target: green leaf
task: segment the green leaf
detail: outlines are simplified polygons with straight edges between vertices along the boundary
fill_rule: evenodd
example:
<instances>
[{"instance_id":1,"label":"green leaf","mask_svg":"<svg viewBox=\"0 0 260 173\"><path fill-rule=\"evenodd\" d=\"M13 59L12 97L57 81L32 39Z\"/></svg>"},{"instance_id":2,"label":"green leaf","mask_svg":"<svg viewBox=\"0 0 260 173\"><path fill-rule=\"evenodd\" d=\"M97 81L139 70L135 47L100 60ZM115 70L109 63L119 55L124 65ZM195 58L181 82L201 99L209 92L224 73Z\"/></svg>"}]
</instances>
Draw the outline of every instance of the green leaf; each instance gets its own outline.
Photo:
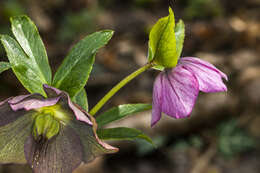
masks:
<instances>
[{"instance_id":1,"label":"green leaf","mask_svg":"<svg viewBox=\"0 0 260 173\"><path fill-rule=\"evenodd\" d=\"M46 95L44 91L43 90L42 85L44 82L40 76L34 65L32 65L32 61L31 60L24 52L16 40L7 35L1 35L1 41L5 49L10 63L15 74L20 81L27 90L32 93L39 93L45 96Z\"/></svg>"},{"instance_id":2,"label":"green leaf","mask_svg":"<svg viewBox=\"0 0 260 173\"><path fill-rule=\"evenodd\" d=\"M98 127L101 127L109 123L123 118L130 115L140 112L148 110L149 110L153 107L149 104L123 104L125 105L120 105L116 107L114 107L103 113L97 116L96 121L98 125Z\"/></svg>"},{"instance_id":3,"label":"green leaf","mask_svg":"<svg viewBox=\"0 0 260 173\"><path fill-rule=\"evenodd\" d=\"M183 21L181 19L177 24L174 30L175 32L176 44L177 58L179 58L181 54L183 46L185 34L185 26Z\"/></svg>"},{"instance_id":4,"label":"green leaf","mask_svg":"<svg viewBox=\"0 0 260 173\"><path fill-rule=\"evenodd\" d=\"M55 75L53 81L53 86L69 93L70 97L72 98L82 89L83 89L87 81L93 65L95 57L95 54L99 48L103 47L111 38L113 34L113 31L108 30L104 31L96 32L86 37L74 46L62 63Z\"/></svg>"},{"instance_id":5,"label":"green leaf","mask_svg":"<svg viewBox=\"0 0 260 173\"><path fill-rule=\"evenodd\" d=\"M109 140L129 140L142 139L146 141L154 146L155 146L151 138L146 135L142 132L136 129L123 127L117 127L119 128L115 128L99 129L98 128L97 133L100 139Z\"/></svg>"},{"instance_id":6,"label":"green leaf","mask_svg":"<svg viewBox=\"0 0 260 173\"><path fill-rule=\"evenodd\" d=\"M88 104L87 95L85 90L84 88L72 98L72 101L79 105L81 108L88 112Z\"/></svg>"},{"instance_id":7,"label":"green leaf","mask_svg":"<svg viewBox=\"0 0 260 173\"><path fill-rule=\"evenodd\" d=\"M178 59L176 49L176 43L174 30L175 26L175 23L174 14L171 8L169 8L169 15L166 17L159 19L159 20L153 27L150 33L149 38L149 54L148 58L150 61L155 60L153 61L159 65L163 66L167 68L168 68L176 66Z\"/></svg>"},{"instance_id":8,"label":"green leaf","mask_svg":"<svg viewBox=\"0 0 260 173\"><path fill-rule=\"evenodd\" d=\"M28 57L28 63L29 63L31 67L39 77L41 80L43 84L51 84L51 71L48 60L47 54L43 43L36 27L34 23L26 16L19 16L11 18L11 25L13 34L25 53Z\"/></svg>"},{"instance_id":9,"label":"green leaf","mask_svg":"<svg viewBox=\"0 0 260 173\"><path fill-rule=\"evenodd\" d=\"M7 62L0 62L0 73L2 73L4 71L9 70L7 69L11 68L11 64Z\"/></svg>"}]
</instances>

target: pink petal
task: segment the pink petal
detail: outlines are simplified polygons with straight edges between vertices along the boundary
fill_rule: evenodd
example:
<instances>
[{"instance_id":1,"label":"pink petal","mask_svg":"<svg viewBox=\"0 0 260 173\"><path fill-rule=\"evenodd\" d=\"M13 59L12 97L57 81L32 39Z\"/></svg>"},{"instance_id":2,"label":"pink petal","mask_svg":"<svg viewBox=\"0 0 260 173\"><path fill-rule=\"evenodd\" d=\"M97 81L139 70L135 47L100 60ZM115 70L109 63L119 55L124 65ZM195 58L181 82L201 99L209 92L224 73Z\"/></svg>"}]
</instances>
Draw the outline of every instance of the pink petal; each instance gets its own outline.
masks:
<instances>
[{"instance_id":1,"label":"pink petal","mask_svg":"<svg viewBox=\"0 0 260 173\"><path fill-rule=\"evenodd\" d=\"M179 64L179 65L172 69L164 72L160 73L156 80L154 84L153 97L152 123L152 127L161 117L160 111L172 117L177 118L184 118L189 116L194 106L197 97L199 92L199 88L197 80L192 73Z\"/></svg>"},{"instance_id":2,"label":"pink petal","mask_svg":"<svg viewBox=\"0 0 260 173\"><path fill-rule=\"evenodd\" d=\"M48 98L57 97L60 93L61 95L62 91L58 89L53 87L46 84L44 84L43 87L44 90L47 95Z\"/></svg>"},{"instance_id":3,"label":"pink petal","mask_svg":"<svg viewBox=\"0 0 260 173\"><path fill-rule=\"evenodd\" d=\"M9 100L8 103L9 103L11 108L15 111L23 109L29 111L27 110L37 109L43 107L55 105L59 100L60 97L52 98L45 99L44 97L39 94L35 93L37 94L25 95L23 95L15 97Z\"/></svg>"},{"instance_id":4,"label":"pink petal","mask_svg":"<svg viewBox=\"0 0 260 173\"><path fill-rule=\"evenodd\" d=\"M10 99L9 103L11 104L15 104L21 101L30 96L32 95L30 94L26 95L22 95L14 97L15 98Z\"/></svg>"},{"instance_id":5,"label":"pink petal","mask_svg":"<svg viewBox=\"0 0 260 173\"><path fill-rule=\"evenodd\" d=\"M226 80L228 80L226 75L211 64L205 61L201 60L197 58L189 57L184 57L179 60L179 63L183 65L186 69L193 73L197 79L199 84L199 90L205 92L214 92L227 91L227 87L226 86L223 82L222 79L223 78Z\"/></svg>"},{"instance_id":6,"label":"pink petal","mask_svg":"<svg viewBox=\"0 0 260 173\"><path fill-rule=\"evenodd\" d=\"M80 109L74 105L71 101L69 96L67 94L68 104L73 111L75 116L76 116L77 120L86 122L87 123L91 125L92 125L92 123L90 119L88 117L86 112L82 109Z\"/></svg>"},{"instance_id":7,"label":"pink petal","mask_svg":"<svg viewBox=\"0 0 260 173\"><path fill-rule=\"evenodd\" d=\"M66 105L69 105L70 108L73 112L76 117L77 120L83 121L91 125L92 125L92 123L90 119L88 117L87 113L83 110L82 110L74 105L71 100L69 96L66 92L60 91L59 89L49 86L45 84L43 87L48 97L55 98L57 98L59 96L61 97L61 101L66 102L65 106Z\"/></svg>"},{"instance_id":8,"label":"pink petal","mask_svg":"<svg viewBox=\"0 0 260 173\"><path fill-rule=\"evenodd\" d=\"M162 93L163 91L162 98L162 106L161 108L164 113L170 116L178 119L179 118L183 118L188 117L192 110L199 92L198 83L196 79L192 73L186 69L181 65L178 65L170 71L166 71L163 76L162 79L162 87L163 85Z\"/></svg>"},{"instance_id":9,"label":"pink petal","mask_svg":"<svg viewBox=\"0 0 260 173\"><path fill-rule=\"evenodd\" d=\"M151 125L152 127L160 120L161 116L161 111L162 95L162 80L163 72L162 72L156 77L153 87L153 97L152 110L152 114Z\"/></svg>"}]
</instances>

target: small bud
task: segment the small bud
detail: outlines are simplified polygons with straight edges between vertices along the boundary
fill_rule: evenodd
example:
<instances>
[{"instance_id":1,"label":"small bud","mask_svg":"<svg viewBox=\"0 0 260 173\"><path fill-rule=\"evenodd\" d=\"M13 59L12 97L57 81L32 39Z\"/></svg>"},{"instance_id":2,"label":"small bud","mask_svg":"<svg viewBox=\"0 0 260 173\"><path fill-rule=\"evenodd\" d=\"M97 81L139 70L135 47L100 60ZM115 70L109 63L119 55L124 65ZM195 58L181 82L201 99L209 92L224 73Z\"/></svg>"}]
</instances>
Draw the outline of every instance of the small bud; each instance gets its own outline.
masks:
<instances>
[{"instance_id":1,"label":"small bud","mask_svg":"<svg viewBox=\"0 0 260 173\"><path fill-rule=\"evenodd\" d=\"M176 66L178 59L176 48L176 41L174 29L175 27L175 21L174 14L171 8L169 8L169 15L158 20L158 21L153 27L150 33L149 38L149 61L154 61L157 65L162 66L166 68L171 68L175 66Z\"/></svg>"}]
</instances>

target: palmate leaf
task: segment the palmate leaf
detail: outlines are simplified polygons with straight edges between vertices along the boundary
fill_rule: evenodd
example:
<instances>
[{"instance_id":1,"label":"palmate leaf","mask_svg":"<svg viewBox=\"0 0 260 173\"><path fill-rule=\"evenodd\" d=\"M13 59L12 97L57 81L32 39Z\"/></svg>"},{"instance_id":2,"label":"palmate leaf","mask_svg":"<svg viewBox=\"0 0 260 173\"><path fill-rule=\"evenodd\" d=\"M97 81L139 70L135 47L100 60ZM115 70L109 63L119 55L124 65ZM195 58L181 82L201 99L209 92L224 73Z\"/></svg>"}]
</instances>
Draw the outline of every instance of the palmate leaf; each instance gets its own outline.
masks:
<instances>
[{"instance_id":1,"label":"palmate leaf","mask_svg":"<svg viewBox=\"0 0 260 173\"><path fill-rule=\"evenodd\" d=\"M97 116L96 121L98 125L98 127L101 127L105 125L114 121L119 120L127 116L132 115L139 112L150 110L153 107L149 104L123 104L125 105L120 105L116 107L114 107L103 113Z\"/></svg>"},{"instance_id":2,"label":"palmate leaf","mask_svg":"<svg viewBox=\"0 0 260 173\"><path fill-rule=\"evenodd\" d=\"M4 47L7 54L7 56L12 67L12 69L15 74L20 81L27 90L32 93L39 93L45 96L45 92L43 90L42 85L46 82L45 79L41 78L39 69L34 65L33 64L33 60L28 57L24 52L16 40L11 37L7 35L1 35L1 41Z\"/></svg>"},{"instance_id":3,"label":"palmate leaf","mask_svg":"<svg viewBox=\"0 0 260 173\"><path fill-rule=\"evenodd\" d=\"M142 139L146 141L154 146L156 146L155 145L150 137L149 137L139 130L132 128L122 127L118 127L116 128L99 129L98 128L97 133L100 139L107 140L129 140Z\"/></svg>"},{"instance_id":4,"label":"palmate leaf","mask_svg":"<svg viewBox=\"0 0 260 173\"><path fill-rule=\"evenodd\" d=\"M37 29L33 22L26 16L19 16L11 18L11 23L12 31L16 39L16 40L11 37L7 35L1 35L1 41L5 49L10 63L15 74L20 81L27 90L32 93L39 93L45 95L42 88L43 84L51 84L51 70L48 61L47 55L44 46Z\"/></svg>"},{"instance_id":5,"label":"palmate leaf","mask_svg":"<svg viewBox=\"0 0 260 173\"><path fill-rule=\"evenodd\" d=\"M83 89L87 81L92 68L97 50L105 45L111 38L114 31L106 30L104 31L96 32L86 37L76 44L71 50L60 66L55 75L53 81L53 86L67 92L70 96L72 98L79 92Z\"/></svg>"},{"instance_id":6,"label":"palmate leaf","mask_svg":"<svg viewBox=\"0 0 260 173\"><path fill-rule=\"evenodd\" d=\"M51 71L48 60L47 54L43 43L36 27L34 23L26 16L17 16L12 18L11 19L11 25L12 31L15 37L22 49L28 57L30 65L32 68L43 82L43 84L51 84Z\"/></svg>"},{"instance_id":7,"label":"palmate leaf","mask_svg":"<svg viewBox=\"0 0 260 173\"><path fill-rule=\"evenodd\" d=\"M2 73L4 71L9 70L7 69L11 68L11 64L7 62L0 62L0 73Z\"/></svg>"}]
</instances>

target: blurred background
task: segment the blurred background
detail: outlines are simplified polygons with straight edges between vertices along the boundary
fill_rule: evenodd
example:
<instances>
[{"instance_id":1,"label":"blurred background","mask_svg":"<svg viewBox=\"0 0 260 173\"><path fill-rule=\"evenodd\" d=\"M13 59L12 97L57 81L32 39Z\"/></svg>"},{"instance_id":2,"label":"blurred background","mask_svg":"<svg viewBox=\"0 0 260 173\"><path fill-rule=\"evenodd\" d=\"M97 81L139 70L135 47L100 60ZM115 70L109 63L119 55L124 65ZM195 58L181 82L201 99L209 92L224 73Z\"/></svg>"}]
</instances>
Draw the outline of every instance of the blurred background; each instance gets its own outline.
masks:
<instances>
[{"instance_id":1,"label":"blurred background","mask_svg":"<svg viewBox=\"0 0 260 173\"><path fill-rule=\"evenodd\" d=\"M260 0L174 0L59 0L0 0L0 34L11 34L9 19L13 15L26 14L36 23L46 47L51 65L54 73L70 48L75 43L88 34L99 30L108 29L115 30L115 34L107 46L99 51L96 57L96 62L86 88L91 109L103 95L125 76L146 63L148 37L149 31L154 23L161 17L168 15L168 5L172 6L177 20L182 18L186 25L186 36L182 56L195 56L212 63L229 76L227 93L200 94L190 119L176 120L163 116L162 120L153 128L150 128L150 111L138 114L110 126L116 127L121 126L134 127L150 135L159 148L154 148L149 144L141 140L133 141L111 142L121 149L118 153L97 158L94 162L76 169L75 173L210 173L259 173L260 167L260 62ZM137 78L124 88L104 107L103 111L112 106L128 103L151 103L153 81L158 72L150 70ZM0 75L0 100L13 96L27 93L9 69ZM31 173L29 166L9 164L0 166L0 173ZM0 61L7 61L6 55L1 44L0 49Z\"/></svg>"}]
</instances>

